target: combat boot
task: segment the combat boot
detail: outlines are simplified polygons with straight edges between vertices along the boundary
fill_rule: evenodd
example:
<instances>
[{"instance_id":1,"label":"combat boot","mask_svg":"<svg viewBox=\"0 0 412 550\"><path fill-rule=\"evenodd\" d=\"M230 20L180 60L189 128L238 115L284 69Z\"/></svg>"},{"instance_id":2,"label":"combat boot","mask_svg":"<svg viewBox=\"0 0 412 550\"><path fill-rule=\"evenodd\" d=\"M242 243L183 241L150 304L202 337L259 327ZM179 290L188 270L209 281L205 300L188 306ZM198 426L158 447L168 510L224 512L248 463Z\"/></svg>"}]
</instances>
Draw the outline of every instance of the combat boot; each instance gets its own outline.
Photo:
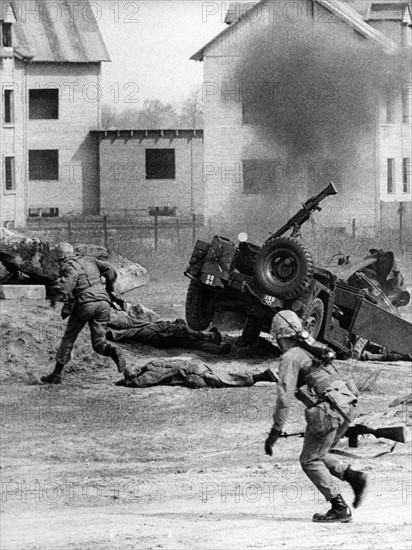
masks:
<instances>
[{"instance_id":1,"label":"combat boot","mask_svg":"<svg viewBox=\"0 0 412 550\"><path fill-rule=\"evenodd\" d=\"M54 373L54 372L46 376L41 376L40 380L44 383L47 384L61 384L62 380L62 376Z\"/></svg>"},{"instance_id":2,"label":"combat boot","mask_svg":"<svg viewBox=\"0 0 412 550\"><path fill-rule=\"evenodd\" d=\"M347 523L352 522L352 514L350 509L340 494L330 500L332 507L326 514L321 514L317 513L314 515L312 520L315 522L326 523Z\"/></svg>"},{"instance_id":3,"label":"combat boot","mask_svg":"<svg viewBox=\"0 0 412 550\"><path fill-rule=\"evenodd\" d=\"M366 494L367 482L367 476L364 472L353 470L348 466L343 475L343 479L348 482L351 486L355 496L353 503L354 509L360 506Z\"/></svg>"},{"instance_id":4,"label":"combat boot","mask_svg":"<svg viewBox=\"0 0 412 550\"><path fill-rule=\"evenodd\" d=\"M64 366L64 365L58 362L56 362L55 368L53 372L50 374L46 376L42 376L40 379L43 383L48 384L60 384L62 381L62 373Z\"/></svg>"},{"instance_id":5,"label":"combat boot","mask_svg":"<svg viewBox=\"0 0 412 550\"><path fill-rule=\"evenodd\" d=\"M108 344L105 350L105 355L111 358L115 363L118 369L118 373L123 373L126 368L126 361L124 356L121 350L118 348L109 344Z\"/></svg>"}]
</instances>

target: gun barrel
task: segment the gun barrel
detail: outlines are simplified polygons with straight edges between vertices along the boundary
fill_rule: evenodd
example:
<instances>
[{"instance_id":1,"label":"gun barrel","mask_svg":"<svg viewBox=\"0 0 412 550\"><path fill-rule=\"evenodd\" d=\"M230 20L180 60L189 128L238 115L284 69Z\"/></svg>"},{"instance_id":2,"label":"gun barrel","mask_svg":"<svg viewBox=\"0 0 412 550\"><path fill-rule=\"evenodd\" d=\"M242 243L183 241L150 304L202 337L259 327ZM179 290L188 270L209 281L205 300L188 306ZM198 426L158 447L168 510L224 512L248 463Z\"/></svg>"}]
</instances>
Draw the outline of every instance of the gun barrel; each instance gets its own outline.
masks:
<instances>
[{"instance_id":1,"label":"gun barrel","mask_svg":"<svg viewBox=\"0 0 412 550\"><path fill-rule=\"evenodd\" d=\"M328 196L337 194L337 191L332 181L328 186L316 195L310 198L305 202L300 210L283 226L270 237L269 240L276 238L282 235L287 231L297 226L299 227L308 220L310 216L315 210L320 209L319 204L322 200Z\"/></svg>"}]
</instances>

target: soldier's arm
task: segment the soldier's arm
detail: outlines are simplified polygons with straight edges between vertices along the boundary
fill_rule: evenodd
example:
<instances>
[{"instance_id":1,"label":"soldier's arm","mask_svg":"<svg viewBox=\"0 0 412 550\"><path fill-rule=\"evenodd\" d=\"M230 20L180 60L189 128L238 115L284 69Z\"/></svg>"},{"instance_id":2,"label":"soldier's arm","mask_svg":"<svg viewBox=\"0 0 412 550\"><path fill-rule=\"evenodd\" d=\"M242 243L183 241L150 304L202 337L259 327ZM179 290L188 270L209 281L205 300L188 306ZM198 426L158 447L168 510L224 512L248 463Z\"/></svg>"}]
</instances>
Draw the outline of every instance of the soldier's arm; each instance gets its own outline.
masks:
<instances>
[{"instance_id":1,"label":"soldier's arm","mask_svg":"<svg viewBox=\"0 0 412 550\"><path fill-rule=\"evenodd\" d=\"M61 293L66 300L72 292L76 287L78 276L78 272L70 263L66 263L62 265L60 271L61 277L59 283Z\"/></svg>"},{"instance_id":2,"label":"soldier's arm","mask_svg":"<svg viewBox=\"0 0 412 550\"><path fill-rule=\"evenodd\" d=\"M277 391L277 399L273 417L274 423L273 425L276 430L282 431L286 422L289 407L294 395L297 386L300 364L294 358L287 354L281 358L279 366L279 381Z\"/></svg>"},{"instance_id":3,"label":"soldier's arm","mask_svg":"<svg viewBox=\"0 0 412 550\"><path fill-rule=\"evenodd\" d=\"M106 280L106 286L109 291L113 291L113 285L117 278L117 273L115 269L109 264L105 262L95 259L96 266L98 267L100 273Z\"/></svg>"}]
</instances>

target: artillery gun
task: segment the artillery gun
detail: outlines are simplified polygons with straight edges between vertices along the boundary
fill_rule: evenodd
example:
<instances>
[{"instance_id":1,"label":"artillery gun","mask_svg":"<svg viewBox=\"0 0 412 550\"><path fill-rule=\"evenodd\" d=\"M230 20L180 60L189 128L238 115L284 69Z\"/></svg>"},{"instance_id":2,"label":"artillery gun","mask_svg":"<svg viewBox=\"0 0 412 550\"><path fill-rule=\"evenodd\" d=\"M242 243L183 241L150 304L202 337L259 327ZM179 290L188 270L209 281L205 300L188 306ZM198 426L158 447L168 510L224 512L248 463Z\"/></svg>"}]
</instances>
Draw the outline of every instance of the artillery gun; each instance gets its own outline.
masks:
<instances>
[{"instance_id":1,"label":"artillery gun","mask_svg":"<svg viewBox=\"0 0 412 550\"><path fill-rule=\"evenodd\" d=\"M412 325L395 314L396 308L390 311L379 306L371 295L341 280L328 269L315 266L311 253L299 238L301 228L314 212L322 210L319 203L327 197L338 194L332 182L326 188L306 201L295 215L260 246L247 242L247 234L240 234L238 245L224 237L215 235L211 242L197 240L185 273L190 280L186 301L186 321L193 330L205 330L211 323L216 312L229 311L239 313L244 319L243 331L238 345L249 345L256 341L261 331L269 333L273 316L282 309L290 309L296 312L312 337L330 346L343 357L351 355L354 342L360 337L380 345L391 351L408 354L412 352ZM290 236L284 236L290 230Z\"/></svg>"}]
</instances>

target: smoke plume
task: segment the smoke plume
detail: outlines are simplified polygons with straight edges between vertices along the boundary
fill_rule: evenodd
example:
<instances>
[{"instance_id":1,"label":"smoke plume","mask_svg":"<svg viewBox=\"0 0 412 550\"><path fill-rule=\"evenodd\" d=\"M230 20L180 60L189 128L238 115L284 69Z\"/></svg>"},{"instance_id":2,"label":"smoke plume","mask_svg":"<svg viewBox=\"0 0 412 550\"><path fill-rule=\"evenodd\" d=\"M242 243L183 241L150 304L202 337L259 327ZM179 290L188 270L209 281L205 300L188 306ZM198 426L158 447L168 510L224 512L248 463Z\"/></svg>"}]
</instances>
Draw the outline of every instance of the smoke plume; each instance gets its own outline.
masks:
<instances>
[{"instance_id":1,"label":"smoke plume","mask_svg":"<svg viewBox=\"0 0 412 550\"><path fill-rule=\"evenodd\" d=\"M349 157L359 135L376 125L379 103L389 94L399 93L402 88L404 63L401 56L387 55L383 50L368 39L364 39L338 24L323 25L289 24L283 23L263 28L256 28L241 49L239 60L234 69L233 78L241 90L244 113L263 138L279 148L286 150L289 158L301 159L313 155L326 155L337 158Z\"/></svg>"}]
</instances>

